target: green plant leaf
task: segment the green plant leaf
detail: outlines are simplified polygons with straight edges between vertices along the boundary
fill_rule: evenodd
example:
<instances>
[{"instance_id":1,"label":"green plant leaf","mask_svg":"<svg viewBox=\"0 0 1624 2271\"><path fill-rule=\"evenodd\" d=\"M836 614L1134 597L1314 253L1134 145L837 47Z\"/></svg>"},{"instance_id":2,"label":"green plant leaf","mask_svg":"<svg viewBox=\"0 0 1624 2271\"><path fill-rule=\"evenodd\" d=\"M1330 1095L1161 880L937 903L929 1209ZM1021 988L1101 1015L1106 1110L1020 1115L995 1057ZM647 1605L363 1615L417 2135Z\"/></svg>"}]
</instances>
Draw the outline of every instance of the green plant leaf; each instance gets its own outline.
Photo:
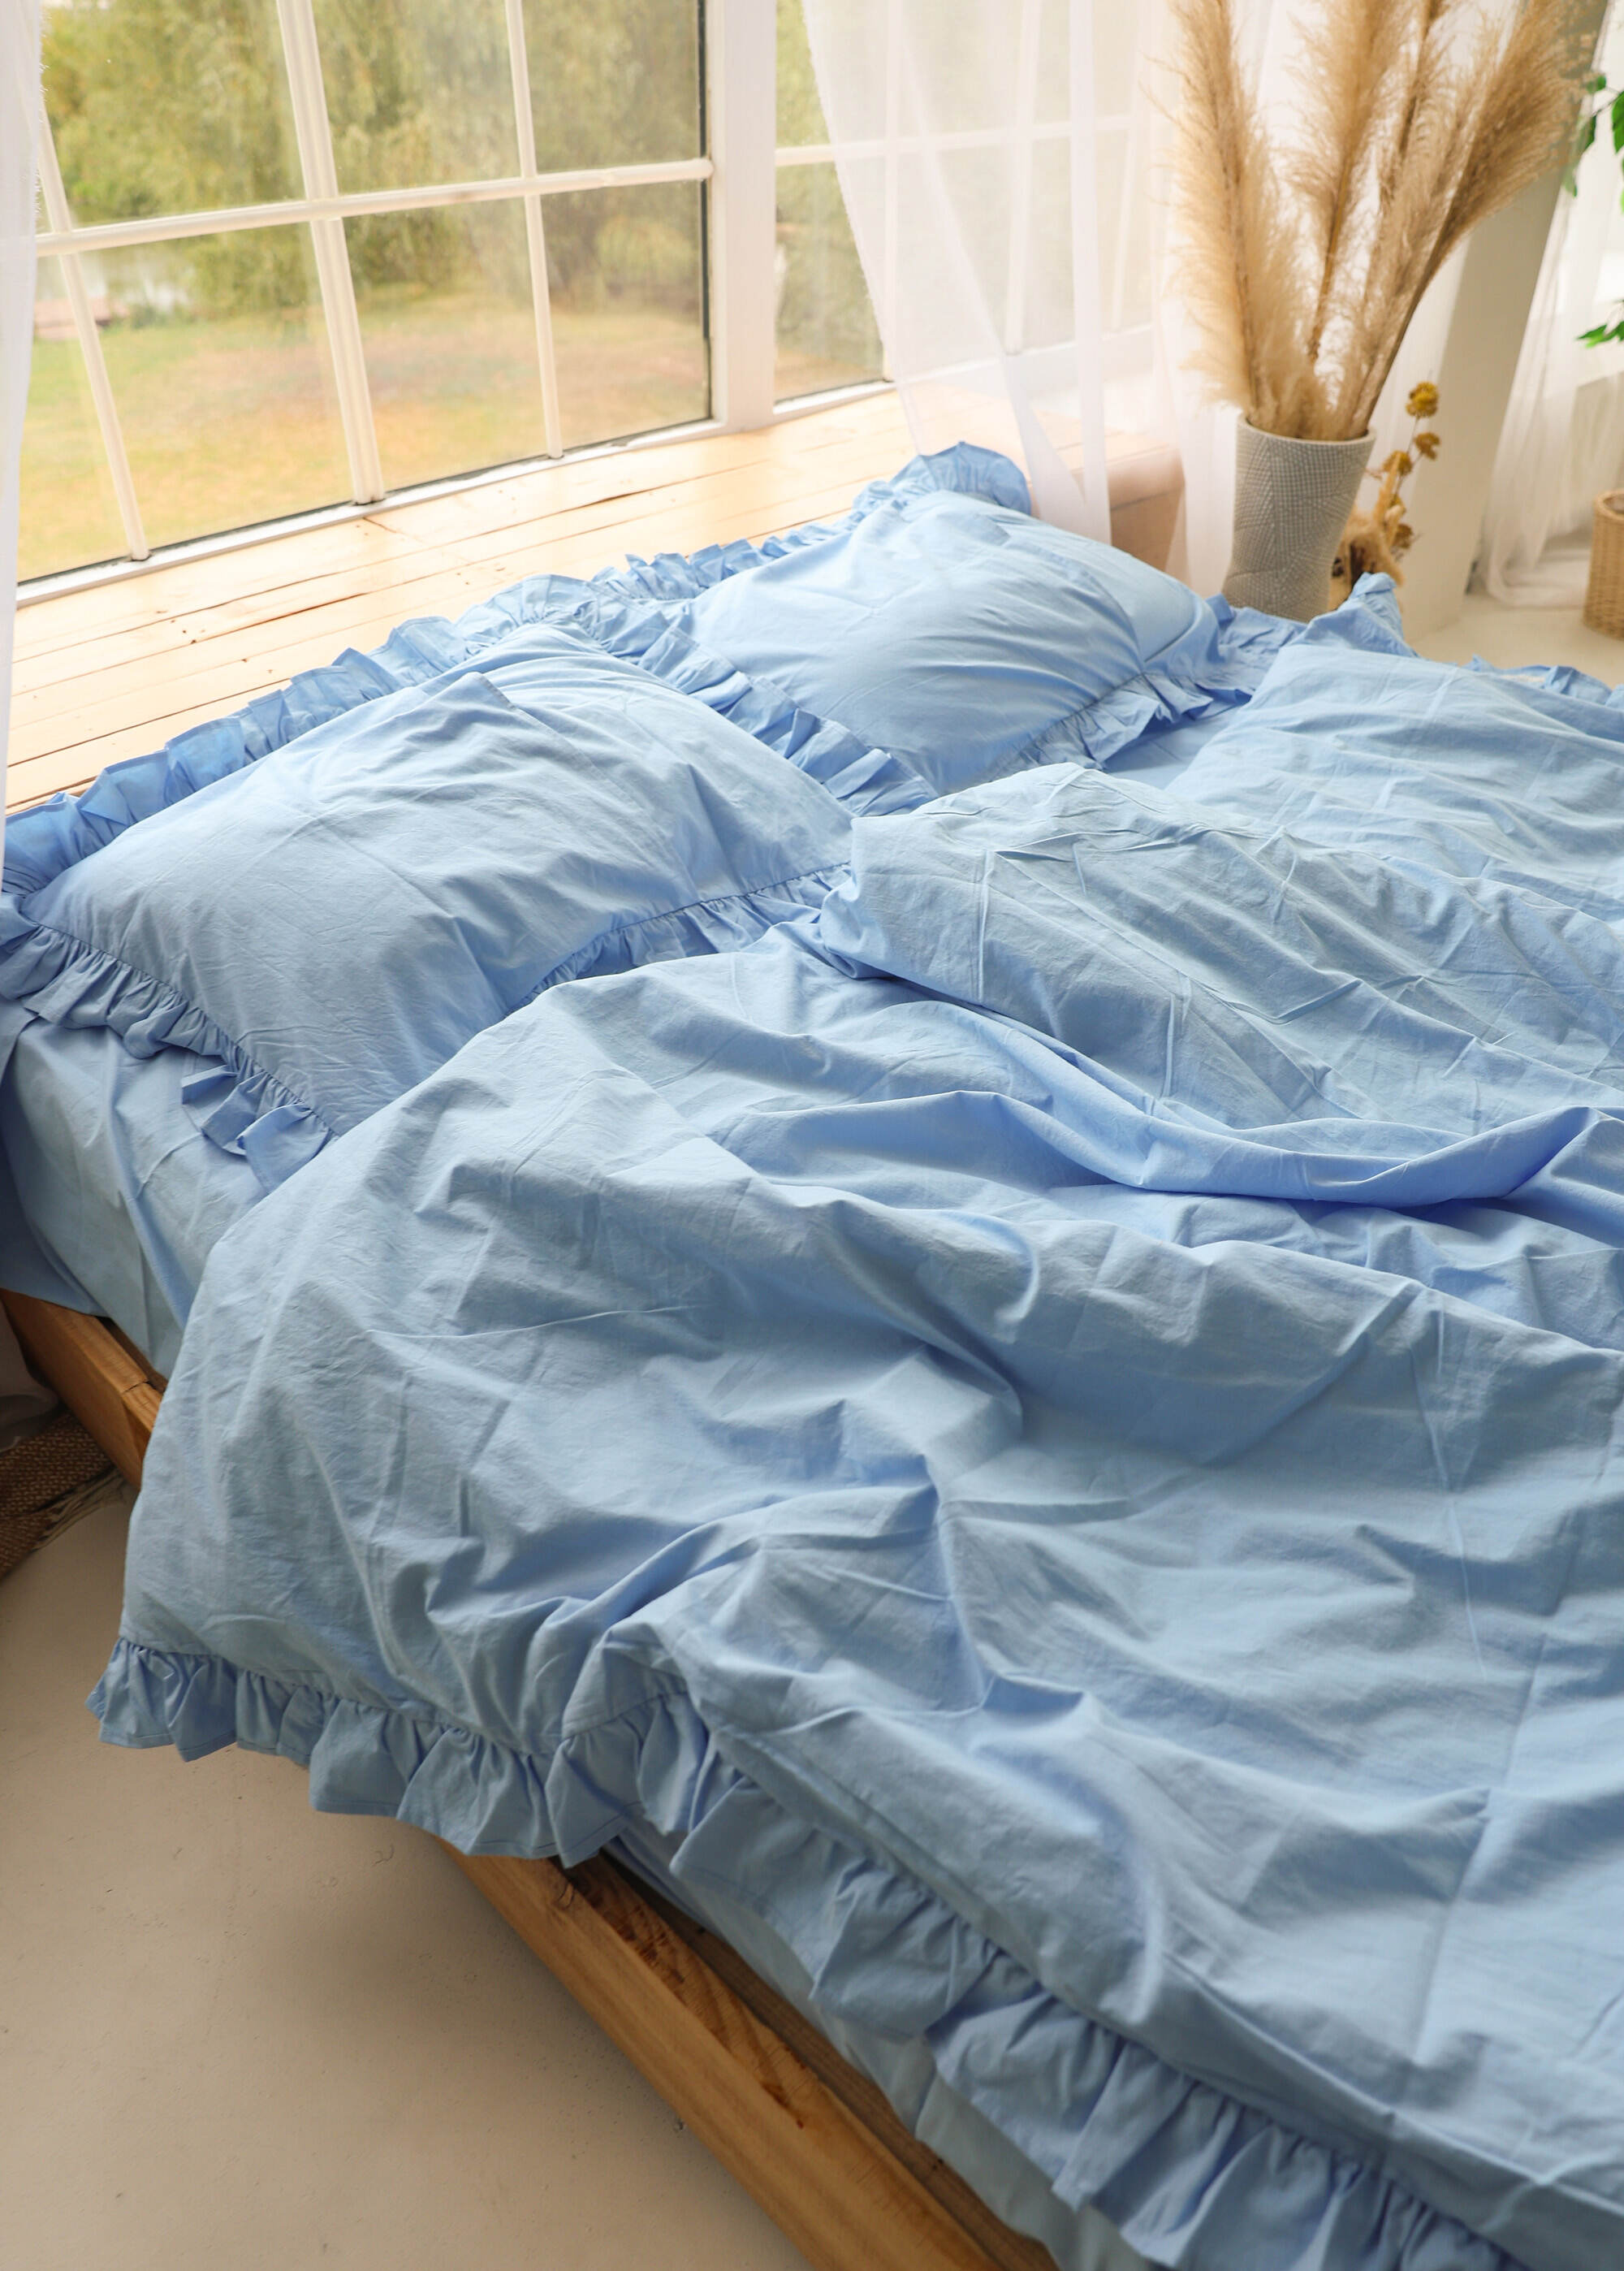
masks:
<instances>
[{"instance_id":1,"label":"green plant leaf","mask_svg":"<svg viewBox=\"0 0 1624 2271\"><path fill-rule=\"evenodd\" d=\"M1577 130L1571 157L1562 176L1563 186L1570 195L1577 196L1577 167L1594 143L1599 113L1592 112L1584 118Z\"/></svg>"},{"instance_id":2,"label":"green plant leaf","mask_svg":"<svg viewBox=\"0 0 1624 2271\"><path fill-rule=\"evenodd\" d=\"M1624 90L1614 95L1611 107L1611 123L1613 141L1615 153L1624 153Z\"/></svg>"}]
</instances>

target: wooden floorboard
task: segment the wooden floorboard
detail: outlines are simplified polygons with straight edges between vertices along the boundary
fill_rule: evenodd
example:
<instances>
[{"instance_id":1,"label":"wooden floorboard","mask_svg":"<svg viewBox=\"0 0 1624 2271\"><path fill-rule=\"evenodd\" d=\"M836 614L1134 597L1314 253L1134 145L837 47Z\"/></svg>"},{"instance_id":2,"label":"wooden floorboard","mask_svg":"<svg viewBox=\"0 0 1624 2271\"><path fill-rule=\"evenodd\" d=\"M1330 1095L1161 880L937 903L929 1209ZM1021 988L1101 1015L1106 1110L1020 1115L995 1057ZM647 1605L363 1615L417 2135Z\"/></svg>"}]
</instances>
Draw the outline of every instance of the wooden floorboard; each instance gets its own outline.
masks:
<instances>
[{"instance_id":1,"label":"wooden floorboard","mask_svg":"<svg viewBox=\"0 0 1624 2271\"><path fill-rule=\"evenodd\" d=\"M293 532L239 551L176 562L130 580L56 595L19 610L6 802L13 808L85 784L108 764L145 753L191 726L233 710L352 645L365 651L408 615L454 614L523 575L549 572L583 577L630 554L645 556L766 533L841 512L865 481L897 469L910 448L896 398L884 394L744 435L700 436L546 466L421 501L383 505L360 518Z\"/></svg>"}]
</instances>

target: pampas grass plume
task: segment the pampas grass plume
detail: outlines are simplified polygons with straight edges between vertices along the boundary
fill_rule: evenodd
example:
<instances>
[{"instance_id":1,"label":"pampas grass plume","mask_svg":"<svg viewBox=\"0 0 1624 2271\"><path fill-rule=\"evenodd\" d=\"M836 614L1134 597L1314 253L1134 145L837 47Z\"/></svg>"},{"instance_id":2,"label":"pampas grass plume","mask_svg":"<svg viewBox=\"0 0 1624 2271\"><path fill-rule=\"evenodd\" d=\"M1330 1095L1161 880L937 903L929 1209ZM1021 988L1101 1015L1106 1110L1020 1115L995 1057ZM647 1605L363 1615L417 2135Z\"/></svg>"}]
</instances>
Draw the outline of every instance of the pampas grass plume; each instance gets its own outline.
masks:
<instances>
[{"instance_id":1,"label":"pampas grass plume","mask_svg":"<svg viewBox=\"0 0 1624 2271\"><path fill-rule=\"evenodd\" d=\"M1301 34L1291 136L1277 149L1242 72L1232 0L1169 0L1175 33L1174 218L1181 290L1197 336L1192 364L1213 398L1235 403L1259 429L1317 440L1363 435L1420 300L1453 249L1472 227L1561 160L1579 106L1590 59L1571 34L1569 0L1500 0L1484 14L1460 0L1321 0Z\"/></svg>"}]
</instances>

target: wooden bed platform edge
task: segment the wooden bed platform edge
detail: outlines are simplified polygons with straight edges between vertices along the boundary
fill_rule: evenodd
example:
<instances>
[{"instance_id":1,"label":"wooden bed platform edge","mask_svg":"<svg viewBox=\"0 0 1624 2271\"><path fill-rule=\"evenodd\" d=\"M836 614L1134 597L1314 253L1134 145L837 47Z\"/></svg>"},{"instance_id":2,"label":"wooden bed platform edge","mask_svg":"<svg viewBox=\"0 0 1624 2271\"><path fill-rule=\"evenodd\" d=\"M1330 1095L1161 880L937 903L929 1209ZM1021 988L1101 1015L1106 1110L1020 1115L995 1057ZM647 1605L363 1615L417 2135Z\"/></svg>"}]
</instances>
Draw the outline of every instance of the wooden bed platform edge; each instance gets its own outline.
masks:
<instances>
[{"instance_id":1,"label":"wooden bed platform edge","mask_svg":"<svg viewBox=\"0 0 1624 2271\"><path fill-rule=\"evenodd\" d=\"M465 1856L444 1850L661 2095L819 2271L1055 2271L1047 2249L1009 2229L950 2168L908 2132L878 2089L730 1947L601 1855L567 1873L550 1860ZM138 1484L164 1382L109 1323L26 1295L0 1294L24 1352L131 1484Z\"/></svg>"}]
</instances>

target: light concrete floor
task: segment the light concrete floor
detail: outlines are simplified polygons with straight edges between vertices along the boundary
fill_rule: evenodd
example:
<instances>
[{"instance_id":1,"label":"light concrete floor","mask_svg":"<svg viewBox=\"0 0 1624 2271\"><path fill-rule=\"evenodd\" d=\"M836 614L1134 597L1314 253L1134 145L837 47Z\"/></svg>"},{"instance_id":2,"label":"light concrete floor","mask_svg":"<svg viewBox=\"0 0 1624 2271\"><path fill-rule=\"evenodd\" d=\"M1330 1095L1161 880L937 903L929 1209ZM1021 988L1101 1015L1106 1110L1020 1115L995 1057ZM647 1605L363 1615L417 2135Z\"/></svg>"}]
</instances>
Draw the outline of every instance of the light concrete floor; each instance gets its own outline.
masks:
<instances>
[{"instance_id":1,"label":"light concrete floor","mask_svg":"<svg viewBox=\"0 0 1624 2271\"><path fill-rule=\"evenodd\" d=\"M1578 609L1509 607L1476 593L1468 595L1458 622L1412 640L1419 652L1440 661L1465 663L1476 655L1497 667L1555 661L1577 666L1612 687L1624 678L1624 643L1585 628Z\"/></svg>"},{"instance_id":2,"label":"light concrete floor","mask_svg":"<svg viewBox=\"0 0 1624 2271\"><path fill-rule=\"evenodd\" d=\"M121 1498L56 1539L0 1587L0 2266L9 2271L807 2271L793 2249L426 1837L397 1824L313 1813L302 1774L285 1762L228 1750L198 1763L101 1746L84 1703L116 1634L126 1515Z\"/></svg>"},{"instance_id":3,"label":"light concrete floor","mask_svg":"<svg viewBox=\"0 0 1624 2271\"><path fill-rule=\"evenodd\" d=\"M431 2271L450 2265L489 2271L805 2271L804 2261L426 1838L396 1825L311 1813L301 1774L284 1763L229 1751L189 1767L168 1753L133 1754L100 1746L84 1704L116 1631L125 1515L113 1503L46 1547L0 1589L0 2271ZM1473 598L1459 623L1421 642L1440 660L1573 661L1611 683L1624 676L1624 645L1583 630L1576 611L1516 611Z\"/></svg>"}]
</instances>

